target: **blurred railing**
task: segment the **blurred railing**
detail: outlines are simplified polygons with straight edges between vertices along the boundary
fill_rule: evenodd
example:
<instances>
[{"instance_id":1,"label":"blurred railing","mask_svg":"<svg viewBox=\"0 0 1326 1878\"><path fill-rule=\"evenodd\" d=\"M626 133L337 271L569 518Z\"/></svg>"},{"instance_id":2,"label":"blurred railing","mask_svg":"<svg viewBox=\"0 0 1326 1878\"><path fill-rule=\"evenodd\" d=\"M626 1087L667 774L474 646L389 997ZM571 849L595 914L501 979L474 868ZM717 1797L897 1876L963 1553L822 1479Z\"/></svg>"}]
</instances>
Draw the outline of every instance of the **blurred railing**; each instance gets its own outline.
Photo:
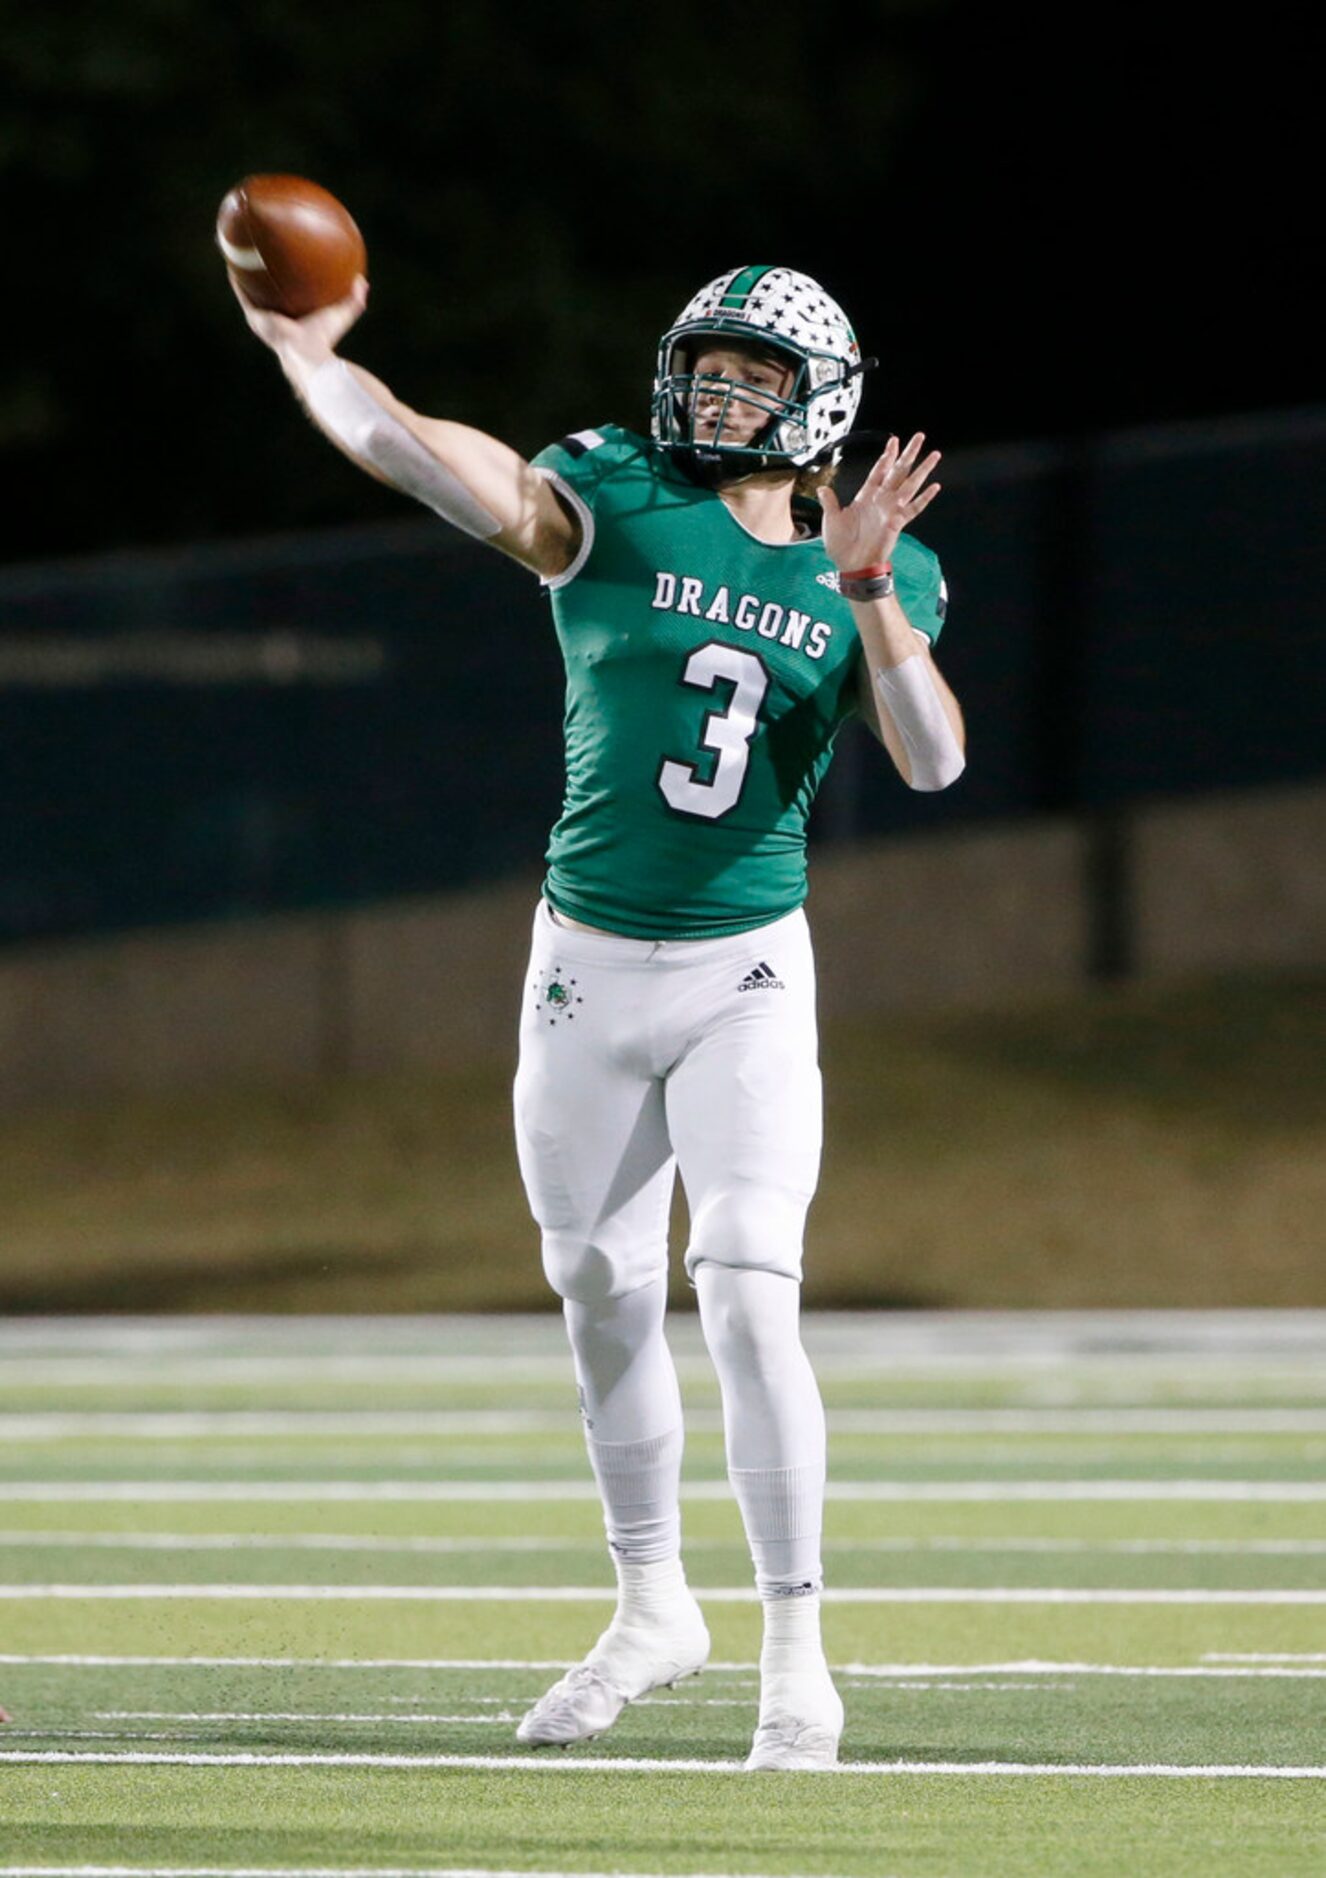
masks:
<instances>
[{"instance_id":1,"label":"blurred railing","mask_svg":"<svg viewBox=\"0 0 1326 1878\"><path fill-rule=\"evenodd\" d=\"M561 679L545 602L529 575L426 518L393 525L0 571L0 940L19 941L241 915L354 905L475 884L536 866L560 798ZM943 797L911 796L861 735L846 733L816 812L816 843L1070 812L1086 827L1092 969L1107 976L1131 965L1132 815L1140 803L1200 792L1303 781L1326 772L1322 702L1326 657L1326 408L970 453L945 463L944 492L921 532L943 557L953 599L940 659L963 701L971 732L969 773Z\"/></svg>"}]
</instances>

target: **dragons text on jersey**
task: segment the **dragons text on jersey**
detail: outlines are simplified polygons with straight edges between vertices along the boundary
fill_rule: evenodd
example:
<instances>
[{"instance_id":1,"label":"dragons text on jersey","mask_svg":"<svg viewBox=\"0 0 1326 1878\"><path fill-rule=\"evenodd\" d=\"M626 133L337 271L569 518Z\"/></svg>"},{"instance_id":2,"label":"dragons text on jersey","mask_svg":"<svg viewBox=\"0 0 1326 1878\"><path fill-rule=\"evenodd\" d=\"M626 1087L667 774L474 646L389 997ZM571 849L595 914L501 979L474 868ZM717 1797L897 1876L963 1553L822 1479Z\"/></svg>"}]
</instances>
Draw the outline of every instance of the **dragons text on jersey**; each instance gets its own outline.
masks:
<instances>
[{"instance_id":1,"label":"dragons text on jersey","mask_svg":"<svg viewBox=\"0 0 1326 1878\"><path fill-rule=\"evenodd\" d=\"M655 573L655 589L651 604L654 609L687 614L711 623L729 625L804 651L809 658L822 658L834 628L823 619L812 622L811 615L748 592L735 595L726 583L708 591L704 579L660 570Z\"/></svg>"}]
</instances>

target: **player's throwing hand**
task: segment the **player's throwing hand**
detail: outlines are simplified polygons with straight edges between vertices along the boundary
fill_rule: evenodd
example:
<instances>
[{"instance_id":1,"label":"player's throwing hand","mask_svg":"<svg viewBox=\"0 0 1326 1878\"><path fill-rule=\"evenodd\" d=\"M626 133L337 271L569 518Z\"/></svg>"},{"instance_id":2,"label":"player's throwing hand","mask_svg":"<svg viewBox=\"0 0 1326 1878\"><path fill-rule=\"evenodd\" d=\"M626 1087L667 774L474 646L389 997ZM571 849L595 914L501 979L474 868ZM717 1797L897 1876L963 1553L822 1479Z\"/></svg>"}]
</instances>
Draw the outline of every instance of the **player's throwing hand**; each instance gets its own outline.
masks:
<instances>
[{"instance_id":1,"label":"player's throwing hand","mask_svg":"<svg viewBox=\"0 0 1326 1878\"><path fill-rule=\"evenodd\" d=\"M361 316L367 304L369 282L359 274L346 298L298 318L255 307L232 281L235 294L249 327L257 337L279 355L292 355L313 366L330 357L341 340Z\"/></svg>"},{"instance_id":2,"label":"player's throwing hand","mask_svg":"<svg viewBox=\"0 0 1326 1878\"><path fill-rule=\"evenodd\" d=\"M916 432L903 448L893 436L849 505L842 505L829 485L818 493L823 512L822 537L827 555L841 569L851 570L890 563L899 537L939 493L941 484L928 481L940 460L941 453L934 449L918 461L925 434Z\"/></svg>"}]
</instances>

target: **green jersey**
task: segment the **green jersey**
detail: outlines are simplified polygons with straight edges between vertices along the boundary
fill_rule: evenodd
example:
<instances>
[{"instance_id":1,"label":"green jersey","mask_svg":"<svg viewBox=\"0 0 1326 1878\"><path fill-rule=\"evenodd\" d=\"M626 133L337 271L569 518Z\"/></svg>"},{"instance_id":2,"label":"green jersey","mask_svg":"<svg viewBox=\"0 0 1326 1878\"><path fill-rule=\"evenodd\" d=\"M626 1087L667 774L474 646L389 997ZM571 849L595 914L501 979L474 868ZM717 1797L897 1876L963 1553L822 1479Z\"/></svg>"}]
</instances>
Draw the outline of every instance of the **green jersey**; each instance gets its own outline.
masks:
<instances>
[{"instance_id":1,"label":"green jersey","mask_svg":"<svg viewBox=\"0 0 1326 1878\"><path fill-rule=\"evenodd\" d=\"M566 675L566 794L548 851L547 898L569 917L625 935L656 939L715 938L763 925L799 907L806 895L806 822L840 727L855 710L861 650L850 607L837 593L837 574L816 535L774 546L753 538L715 492L693 481L651 442L612 426L568 436L534 459L579 514L585 535L574 567L548 584ZM935 555L904 534L893 557L897 594L910 622L932 642L939 636L945 593Z\"/></svg>"}]
</instances>

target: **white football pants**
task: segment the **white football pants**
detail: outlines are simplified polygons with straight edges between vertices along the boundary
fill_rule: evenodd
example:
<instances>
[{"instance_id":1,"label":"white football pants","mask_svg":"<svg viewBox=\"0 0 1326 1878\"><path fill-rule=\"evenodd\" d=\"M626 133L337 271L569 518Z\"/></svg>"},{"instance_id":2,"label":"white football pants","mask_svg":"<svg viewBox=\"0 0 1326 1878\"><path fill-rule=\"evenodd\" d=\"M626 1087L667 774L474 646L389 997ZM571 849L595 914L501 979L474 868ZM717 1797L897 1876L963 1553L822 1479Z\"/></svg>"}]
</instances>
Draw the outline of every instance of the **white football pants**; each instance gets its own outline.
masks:
<instances>
[{"instance_id":1,"label":"white football pants","mask_svg":"<svg viewBox=\"0 0 1326 1878\"><path fill-rule=\"evenodd\" d=\"M753 931L717 940L657 942L582 932L561 926L542 900L537 911L523 1003L515 1105L518 1156L531 1210L541 1229L545 1272L562 1298L589 1305L624 1296L666 1275L669 1204L679 1169L692 1220L685 1267L691 1276L704 1263L800 1278L804 1220L818 1177L822 1130L813 962L807 922L801 910Z\"/></svg>"},{"instance_id":2,"label":"white football pants","mask_svg":"<svg viewBox=\"0 0 1326 1878\"><path fill-rule=\"evenodd\" d=\"M519 1158L532 1211L542 1230L544 1270L564 1303L591 1457L619 1572L652 1569L677 1556L680 1538L678 1495L683 1441L676 1375L664 1334L670 1200L679 1167L692 1217L686 1265L697 1286L703 1330L720 1379L730 1477L742 1511L761 1595L776 1600L817 1590L825 1460L824 1417L814 1377L798 1336L803 1221L819 1174L821 1122L812 954L801 911L755 931L723 940L649 942L566 929L539 904L523 1007L515 1105Z\"/></svg>"}]
</instances>

